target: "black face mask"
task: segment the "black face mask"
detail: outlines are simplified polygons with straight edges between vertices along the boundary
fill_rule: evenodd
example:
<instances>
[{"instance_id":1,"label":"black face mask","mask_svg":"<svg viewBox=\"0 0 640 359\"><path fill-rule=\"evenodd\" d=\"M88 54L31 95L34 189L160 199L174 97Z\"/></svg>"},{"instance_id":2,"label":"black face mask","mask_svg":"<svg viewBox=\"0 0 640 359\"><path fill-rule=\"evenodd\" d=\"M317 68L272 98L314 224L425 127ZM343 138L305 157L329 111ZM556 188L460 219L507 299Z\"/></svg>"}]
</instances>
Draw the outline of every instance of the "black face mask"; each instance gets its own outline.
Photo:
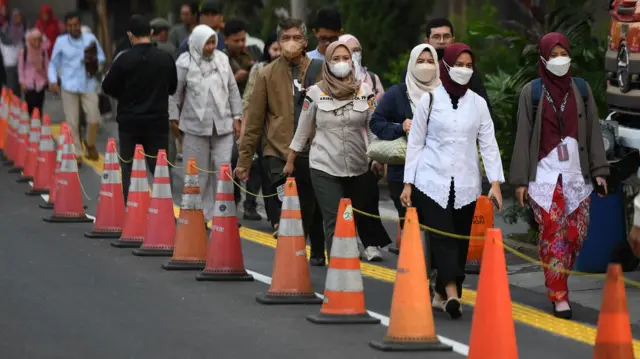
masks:
<instances>
[{"instance_id":1,"label":"black face mask","mask_svg":"<svg viewBox=\"0 0 640 359\"><path fill-rule=\"evenodd\" d=\"M444 56L444 53L445 49L443 48L441 49L436 49L436 52L439 60L443 60Z\"/></svg>"}]
</instances>

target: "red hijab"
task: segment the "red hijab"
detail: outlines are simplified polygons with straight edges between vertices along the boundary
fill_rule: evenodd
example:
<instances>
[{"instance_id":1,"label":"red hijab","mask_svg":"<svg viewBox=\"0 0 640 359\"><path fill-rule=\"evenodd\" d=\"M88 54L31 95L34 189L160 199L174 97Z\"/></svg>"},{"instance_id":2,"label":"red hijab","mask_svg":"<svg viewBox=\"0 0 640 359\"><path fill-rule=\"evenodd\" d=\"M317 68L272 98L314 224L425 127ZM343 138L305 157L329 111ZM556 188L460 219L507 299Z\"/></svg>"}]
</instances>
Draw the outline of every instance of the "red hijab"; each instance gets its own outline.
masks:
<instances>
[{"instance_id":1,"label":"red hijab","mask_svg":"<svg viewBox=\"0 0 640 359\"><path fill-rule=\"evenodd\" d=\"M563 35L559 33L549 33L542 38L539 45L541 58L538 61L538 71L543 84L549 93L558 112L560 111L565 95L568 93L567 101L562 116L564 128L564 133L561 133L559 123L551 104L547 99L545 93L542 94L542 120L539 153L538 158L540 160L544 158L561 143L563 137L571 137L578 140L578 115L576 98L571 88L572 81L571 68L565 75L560 77L553 74L547 69L545 63L542 59L548 60L553 48L557 45L563 48L569 53L570 47L568 39Z\"/></svg>"},{"instance_id":2,"label":"red hijab","mask_svg":"<svg viewBox=\"0 0 640 359\"><path fill-rule=\"evenodd\" d=\"M454 67L456 60L462 53L466 52L470 54L473 59L473 54L470 47L468 45L461 43L455 43L445 47L443 58L439 65L440 67L440 79L445 89L449 94L451 96L460 98L465 94L469 87L469 82L465 85L461 85L453 81L450 76L447 67L443 64L446 63L450 68Z\"/></svg>"},{"instance_id":3,"label":"red hijab","mask_svg":"<svg viewBox=\"0 0 640 359\"><path fill-rule=\"evenodd\" d=\"M54 45L57 38L61 33L61 23L59 19L54 15L53 10L51 6L46 4L41 6L40 15L36 23L35 27L41 31L47 38L49 43L47 50L50 56ZM45 21L42 16L46 14L48 17Z\"/></svg>"}]
</instances>

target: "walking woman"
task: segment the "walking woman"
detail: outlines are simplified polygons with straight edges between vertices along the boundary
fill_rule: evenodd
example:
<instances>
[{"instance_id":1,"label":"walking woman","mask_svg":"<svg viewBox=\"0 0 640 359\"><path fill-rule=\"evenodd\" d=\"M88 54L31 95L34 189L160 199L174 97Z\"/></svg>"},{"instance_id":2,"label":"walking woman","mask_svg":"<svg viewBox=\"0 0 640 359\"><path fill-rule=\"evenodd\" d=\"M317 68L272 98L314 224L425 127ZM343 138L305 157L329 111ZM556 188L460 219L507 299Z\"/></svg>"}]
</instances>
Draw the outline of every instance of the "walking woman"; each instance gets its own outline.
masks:
<instances>
[{"instance_id":1,"label":"walking woman","mask_svg":"<svg viewBox=\"0 0 640 359\"><path fill-rule=\"evenodd\" d=\"M441 84L436 50L429 44L420 44L412 49L407 67L407 75L404 81L389 88L379 105L373 113L370 126L372 133L382 140L392 141L408 134L411 127L413 117L422 96L429 92L433 92ZM387 165L387 183L391 197L398 212L399 217L405 217L406 209L399 199L404 187L404 165ZM403 226L404 222L402 220L399 225Z\"/></svg>"},{"instance_id":2,"label":"walking woman","mask_svg":"<svg viewBox=\"0 0 640 359\"><path fill-rule=\"evenodd\" d=\"M411 206L413 186L416 190L414 196L417 207L421 208L422 222L427 226L446 232L466 236L470 235L476 200L481 194L481 172L478 157L478 143L486 174L491 184L488 196L496 200L500 210L503 205L500 184L504 182L503 168L491 118L486 101L477 94L469 89L469 82L474 69L473 53L467 45L459 43L448 46L439 65L442 85L434 90L433 96L424 95L417 106L409 134L404 177L405 186L400 198L405 206ZM434 233L429 233L432 256L437 271L433 309L446 311L454 320L462 315L460 302L469 240L450 238Z\"/></svg>"},{"instance_id":3,"label":"walking woman","mask_svg":"<svg viewBox=\"0 0 640 359\"><path fill-rule=\"evenodd\" d=\"M266 164L264 163L262 149L262 138L260 138L256 150L257 159L253 161L250 173L250 177L247 181L247 186L252 179L251 175L257 171L259 180L261 181L260 187L264 196L271 196L263 198L265 209L268 219L274 230L277 230L279 219L280 204L272 194L275 193L275 188L272 188L270 178ZM277 40L277 32L273 31L268 37L263 50L262 60L252 66L249 75L242 100L243 104L243 117L240 141L246 125L246 118L250 105L251 97L255 82L258 76L258 73L262 68L278 58L281 50L280 45ZM245 193L245 202L249 195Z\"/></svg>"},{"instance_id":4,"label":"walking woman","mask_svg":"<svg viewBox=\"0 0 640 359\"><path fill-rule=\"evenodd\" d=\"M23 46L26 27L22 13L17 9L13 9L9 22L5 24L0 35L0 47L4 61L6 76L6 85L17 95L21 98L18 69L18 65L19 53Z\"/></svg>"},{"instance_id":5,"label":"walking woman","mask_svg":"<svg viewBox=\"0 0 640 359\"><path fill-rule=\"evenodd\" d=\"M369 86L355 79L353 72L352 55L345 42L338 41L330 44L326 51L321 81L308 89L294 137L291 144L287 163L283 172L290 175L294 170L294 162L298 152L301 152L314 133L309 156L312 184L321 209L324 226L327 252L331 256L331 247L340 199L344 197L351 198L353 207L362 208L366 203L368 194L366 190L368 180L368 173L372 168L380 168L377 163L370 164L366 153L367 145L374 137L368 128L371 114L375 108L375 99ZM355 213L355 221L368 223L374 231L386 232L380 220L373 221L369 218ZM361 237L365 248L381 246L387 244L378 242L382 237Z\"/></svg>"},{"instance_id":6,"label":"walking woman","mask_svg":"<svg viewBox=\"0 0 640 359\"><path fill-rule=\"evenodd\" d=\"M44 35L46 40L45 43L47 47L47 55L51 56L57 37L65 31L65 24L56 17L51 6L47 4L43 4L40 9L39 16L35 26Z\"/></svg>"},{"instance_id":7,"label":"walking woman","mask_svg":"<svg viewBox=\"0 0 640 359\"><path fill-rule=\"evenodd\" d=\"M241 121L242 103L236 82L227 57L222 51L216 50L217 34L207 25L196 26L189 38L189 50L181 55L176 62L178 73L178 88L175 94L170 97L169 115L171 127L176 137L180 138L180 131L184 132L182 149L184 158L195 158L198 167L208 171L217 171L222 164L230 164L234 137L233 131L234 121ZM199 179L203 201L205 219L209 220L213 215L217 180L217 174L199 171ZM180 112L178 107L184 95L184 103Z\"/></svg>"},{"instance_id":8,"label":"walking woman","mask_svg":"<svg viewBox=\"0 0 640 359\"><path fill-rule=\"evenodd\" d=\"M516 195L522 206L528 200L540 229L538 251L544 266L545 283L548 297L553 302L553 312L556 317L570 319L572 314L568 296L568 275L563 271L572 269L588 231L590 202L590 196L594 188L592 180L606 192L606 178L609 174L609 166L606 158L597 109L590 87L583 79L571 77L570 43L561 33L550 33L541 38L538 68L540 78L522 88L519 103L517 133L510 170L510 183L516 186ZM533 103L533 89L538 88L539 102Z\"/></svg>"},{"instance_id":9,"label":"walking woman","mask_svg":"<svg viewBox=\"0 0 640 359\"><path fill-rule=\"evenodd\" d=\"M34 108L38 108L42 113L45 97L45 92L47 84L47 72L49 59L46 47L43 43L42 33L36 27L27 32L25 48L20 51L18 59L18 69L20 86L25 96L25 100L28 105L29 114L33 113Z\"/></svg>"}]
</instances>

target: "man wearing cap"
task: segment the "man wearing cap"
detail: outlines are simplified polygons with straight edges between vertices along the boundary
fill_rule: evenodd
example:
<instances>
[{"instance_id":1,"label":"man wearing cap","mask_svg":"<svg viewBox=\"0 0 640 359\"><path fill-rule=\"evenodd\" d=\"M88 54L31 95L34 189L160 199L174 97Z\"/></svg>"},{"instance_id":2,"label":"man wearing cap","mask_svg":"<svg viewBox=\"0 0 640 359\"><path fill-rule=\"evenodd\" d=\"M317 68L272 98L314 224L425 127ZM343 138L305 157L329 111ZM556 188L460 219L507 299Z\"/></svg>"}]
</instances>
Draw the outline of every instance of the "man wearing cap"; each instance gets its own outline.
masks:
<instances>
[{"instance_id":1,"label":"man wearing cap","mask_svg":"<svg viewBox=\"0 0 640 359\"><path fill-rule=\"evenodd\" d=\"M223 16L217 1L210 0L204 3L200 9L199 18L199 24L208 26L218 33L218 39L216 49L219 50L224 50L226 46L225 44L224 37L220 33L224 27ZM181 42L178 51L178 56L188 50L188 37Z\"/></svg>"},{"instance_id":2,"label":"man wearing cap","mask_svg":"<svg viewBox=\"0 0 640 359\"><path fill-rule=\"evenodd\" d=\"M132 45L131 49L121 52L115 59L102 84L103 91L118 100L117 116L120 156L127 161L133 157L136 144L141 144L148 155L155 156L161 148L166 151L169 141L168 97L177 91L177 69L171 55L153 45L151 38L151 28L148 20L141 15L132 15L127 26L127 35ZM122 162L122 180L124 197L126 202L133 162ZM155 170L155 159L147 158L147 164L152 174Z\"/></svg>"},{"instance_id":3,"label":"man wearing cap","mask_svg":"<svg viewBox=\"0 0 640 359\"><path fill-rule=\"evenodd\" d=\"M172 55L174 58L176 50L175 46L171 44L168 40L170 27L170 23L164 18L159 17L153 19L150 24L152 31L152 43L156 45L158 49L165 51Z\"/></svg>"}]
</instances>

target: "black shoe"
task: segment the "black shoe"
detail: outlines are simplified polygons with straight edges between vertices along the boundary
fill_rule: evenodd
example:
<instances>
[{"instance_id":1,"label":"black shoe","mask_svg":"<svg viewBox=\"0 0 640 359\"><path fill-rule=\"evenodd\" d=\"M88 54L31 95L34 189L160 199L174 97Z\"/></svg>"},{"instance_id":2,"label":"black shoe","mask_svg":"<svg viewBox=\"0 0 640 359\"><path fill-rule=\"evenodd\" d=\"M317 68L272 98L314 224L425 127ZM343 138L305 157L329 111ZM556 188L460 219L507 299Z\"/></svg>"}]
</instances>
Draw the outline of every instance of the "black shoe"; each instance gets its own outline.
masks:
<instances>
[{"instance_id":1,"label":"black shoe","mask_svg":"<svg viewBox=\"0 0 640 359\"><path fill-rule=\"evenodd\" d=\"M244 213L243 217L245 220L258 221L262 220L261 214L257 213L256 208L250 207L245 207L244 209Z\"/></svg>"},{"instance_id":2,"label":"black shoe","mask_svg":"<svg viewBox=\"0 0 640 359\"><path fill-rule=\"evenodd\" d=\"M449 298L445 303L445 311L449 314L452 319L457 319L461 317L462 316L462 312L461 305L458 299L456 298Z\"/></svg>"},{"instance_id":3,"label":"black shoe","mask_svg":"<svg viewBox=\"0 0 640 359\"><path fill-rule=\"evenodd\" d=\"M323 257L311 257L309 262L311 266L318 267L324 267L326 264L325 258Z\"/></svg>"},{"instance_id":4,"label":"black shoe","mask_svg":"<svg viewBox=\"0 0 640 359\"><path fill-rule=\"evenodd\" d=\"M572 319L572 311L571 306L569 310L558 311L556 310L555 303L552 302L553 313L556 318L568 320Z\"/></svg>"}]
</instances>

